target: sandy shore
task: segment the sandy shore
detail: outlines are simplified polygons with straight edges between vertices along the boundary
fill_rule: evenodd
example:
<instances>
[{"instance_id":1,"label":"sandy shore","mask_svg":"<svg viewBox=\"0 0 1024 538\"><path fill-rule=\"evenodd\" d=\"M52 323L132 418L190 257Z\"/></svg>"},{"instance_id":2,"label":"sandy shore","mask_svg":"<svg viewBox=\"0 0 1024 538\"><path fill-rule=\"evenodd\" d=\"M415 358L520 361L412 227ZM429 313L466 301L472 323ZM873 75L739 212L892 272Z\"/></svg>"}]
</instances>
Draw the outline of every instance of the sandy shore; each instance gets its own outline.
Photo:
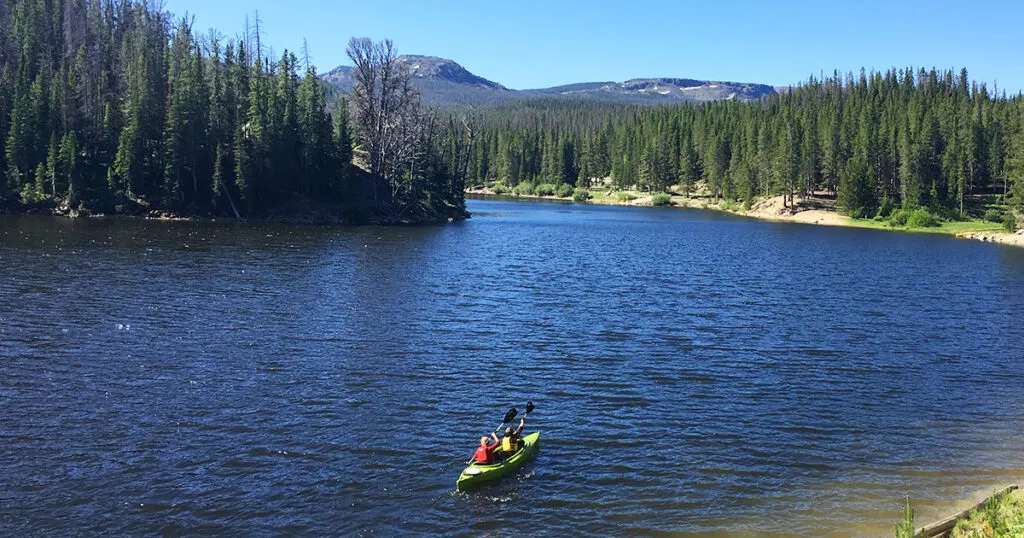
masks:
<instances>
[{"instance_id":1,"label":"sandy shore","mask_svg":"<svg viewBox=\"0 0 1024 538\"><path fill-rule=\"evenodd\" d=\"M840 214L818 201L796 198L796 208L784 207L782 195L757 201L748 211L739 207L727 208L714 203L705 197L688 198L678 195L672 195L672 206L720 211L767 221L879 229L897 231L908 231L901 228L886 228L853 219ZM925 229L920 231L953 235L959 238L985 241L1015 246L1024 247L1024 229L1013 234L994 230L956 233L939 229ZM649 207L653 205L651 195L644 193L630 193L637 197L631 200L622 201L612 196L595 197L585 203L593 204ZM469 189L466 194L486 196L499 196L523 199L542 199L569 202L572 198L560 198L555 196L513 195L509 194L497 195L490 189Z\"/></svg>"},{"instance_id":2,"label":"sandy shore","mask_svg":"<svg viewBox=\"0 0 1024 538\"><path fill-rule=\"evenodd\" d=\"M763 200L754 205L750 210L737 210L728 212L764 220L781 221L834 226L859 227L868 227L853 219L839 214L835 210L815 208L813 205L809 206L798 197L796 201L798 206L794 209L783 206L783 198L779 196ZM1014 233L1003 232L994 230L990 231L968 232L955 233L938 230L937 233L948 233L959 238L978 240L1024 247L1024 229Z\"/></svg>"},{"instance_id":3,"label":"sandy shore","mask_svg":"<svg viewBox=\"0 0 1024 538\"><path fill-rule=\"evenodd\" d=\"M781 196L777 196L759 201L748 210L726 210L731 213L766 220L792 222L833 226L857 226L851 219L832 210L815 208L805 205L803 201L797 198L797 208L786 207Z\"/></svg>"}]
</instances>

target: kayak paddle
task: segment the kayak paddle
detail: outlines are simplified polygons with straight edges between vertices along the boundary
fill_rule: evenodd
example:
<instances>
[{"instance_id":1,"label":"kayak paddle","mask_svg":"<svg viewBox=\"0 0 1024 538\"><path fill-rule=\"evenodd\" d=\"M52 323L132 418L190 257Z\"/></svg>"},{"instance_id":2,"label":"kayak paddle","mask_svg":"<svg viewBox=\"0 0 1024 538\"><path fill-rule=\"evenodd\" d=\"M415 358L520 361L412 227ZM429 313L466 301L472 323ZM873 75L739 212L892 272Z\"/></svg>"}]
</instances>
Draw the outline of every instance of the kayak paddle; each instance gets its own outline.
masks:
<instances>
[{"instance_id":1,"label":"kayak paddle","mask_svg":"<svg viewBox=\"0 0 1024 538\"><path fill-rule=\"evenodd\" d=\"M526 421L525 420L531 411L532 412L534 409L534 405L532 401L528 401L526 408L526 413L523 415L522 420Z\"/></svg>"},{"instance_id":2,"label":"kayak paddle","mask_svg":"<svg viewBox=\"0 0 1024 538\"><path fill-rule=\"evenodd\" d=\"M511 408L506 414L503 421L494 431L495 434L500 430L503 425L514 420L518 413L518 410L515 408ZM529 403L527 413L533 409Z\"/></svg>"},{"instance_id":3,"label":"kayak paddle","mask_svg":"<svg viewBox=\"0 0 1024 538\"><path fill-rule=\"evenodd\" d=\"M509 410L503 418L503 422L495 429L492 435L496 434L501 428L505 424L512 421L516 417L518 413L517 409L513 407L509 409ZM467 464L471 464L475 460L471 459ZM532 407L528 405L529 409L532 409Z\"/></svg>"}]
</instances>

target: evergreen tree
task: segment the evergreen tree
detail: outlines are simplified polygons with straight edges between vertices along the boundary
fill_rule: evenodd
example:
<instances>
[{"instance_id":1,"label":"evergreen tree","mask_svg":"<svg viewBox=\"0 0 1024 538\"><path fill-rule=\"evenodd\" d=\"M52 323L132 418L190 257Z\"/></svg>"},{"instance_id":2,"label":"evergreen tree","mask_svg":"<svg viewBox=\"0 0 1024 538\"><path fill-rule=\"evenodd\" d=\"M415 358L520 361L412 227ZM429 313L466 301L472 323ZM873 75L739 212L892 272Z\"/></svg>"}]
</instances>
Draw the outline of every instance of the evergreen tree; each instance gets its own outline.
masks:
<instances>
[{"instance_id":1,"label":"evergreen tree","mask_svg":"<svg viewBox=\"0 0 1024 538\"><path fill-rule=\"evenodd\" d=\"M70 206L75 207L80 203L83 189L81 184L79 160L79 146L76 134L72 131L65 134L62 138L58 157L60 173L62 175L67 186L67 199Z\"/></svg>"},{"instance_id":2,"label":"evergreen tree","mask_svg":"<svg viewBox=\"0 0 1024 538\"><path fill-rule=\"evenodd\" d=\"M875 206L875 200L869 176L871 174L866 151L861 150L856 152L844 168L839 188L839 196L837 202L840 208L848 215L855 218L864 218L871 214Z\"/></svg>"},{"instance_id":3,"label":"evergreen tree","mask_svg":"<svg viewBox=\"0 0 1024 538\"><path fill-rule=\"evenodd\" d=\"M687 134L681 142L679 161L679 169L677 179L678 184L683 190L686 197L689 197L699 173L696 153L693 147L691 138Z\"/></svg>"}]
</instances>

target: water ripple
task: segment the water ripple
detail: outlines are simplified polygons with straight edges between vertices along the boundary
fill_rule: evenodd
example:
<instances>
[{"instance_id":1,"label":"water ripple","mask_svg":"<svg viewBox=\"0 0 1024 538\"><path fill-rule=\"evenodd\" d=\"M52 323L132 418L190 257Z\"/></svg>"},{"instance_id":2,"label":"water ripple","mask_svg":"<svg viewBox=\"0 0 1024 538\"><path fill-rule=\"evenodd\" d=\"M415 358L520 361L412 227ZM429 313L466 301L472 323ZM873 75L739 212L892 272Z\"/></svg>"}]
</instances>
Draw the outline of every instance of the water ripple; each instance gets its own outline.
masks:
<instances>
[{"instance_id":1,"label":"water ripple","mask_svg":"<svg viewBox=\"0 0 1024 538\"><path fill-rule=\"evenodd\" d=\"M779 535L836 536L888 534L908 490L923 520L996 483L1024 479L1021 452L1024 319L1024 254L1014 249L937 237L759 223L703 212L473 201L474 220L450 226L388 229L0 217L0 468L0 535L483 535ZM454 492L454 481L478 437L493 427L504 408L538 402L528 426L544 431L539 459L508 480L465 495Z\"/></svg>"}]
</instances>

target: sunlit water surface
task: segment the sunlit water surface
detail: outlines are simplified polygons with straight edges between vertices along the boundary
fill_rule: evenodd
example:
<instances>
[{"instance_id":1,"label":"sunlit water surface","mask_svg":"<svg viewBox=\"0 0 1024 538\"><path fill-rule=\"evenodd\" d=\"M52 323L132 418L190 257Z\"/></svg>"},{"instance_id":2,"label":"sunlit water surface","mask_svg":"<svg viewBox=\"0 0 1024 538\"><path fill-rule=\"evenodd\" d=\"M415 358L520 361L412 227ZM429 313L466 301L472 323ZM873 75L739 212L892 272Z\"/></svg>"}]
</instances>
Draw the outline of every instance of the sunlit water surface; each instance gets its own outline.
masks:
<instances>
[{"instance_id":1,"label":"sunlit water surface","mask_svg":"<svg viewBox=\"0 0 1024 538\"><path fill-rule=\"evenodd\" d=\"M389 229L0 216L0 534L11 536L136 535L478 535L771 534L834 536L890 534L905 493L915 501L920 521L942 515L961 500L1024 476L1024 249L922 235L757 222L707 212L473 200L471 221L443 226ZM455 480L479 435L496 426L506 408L536 402L528 426L542 430L541 455L514 478L469 494L454 493Z\"/></svg>"}]
</instances>

